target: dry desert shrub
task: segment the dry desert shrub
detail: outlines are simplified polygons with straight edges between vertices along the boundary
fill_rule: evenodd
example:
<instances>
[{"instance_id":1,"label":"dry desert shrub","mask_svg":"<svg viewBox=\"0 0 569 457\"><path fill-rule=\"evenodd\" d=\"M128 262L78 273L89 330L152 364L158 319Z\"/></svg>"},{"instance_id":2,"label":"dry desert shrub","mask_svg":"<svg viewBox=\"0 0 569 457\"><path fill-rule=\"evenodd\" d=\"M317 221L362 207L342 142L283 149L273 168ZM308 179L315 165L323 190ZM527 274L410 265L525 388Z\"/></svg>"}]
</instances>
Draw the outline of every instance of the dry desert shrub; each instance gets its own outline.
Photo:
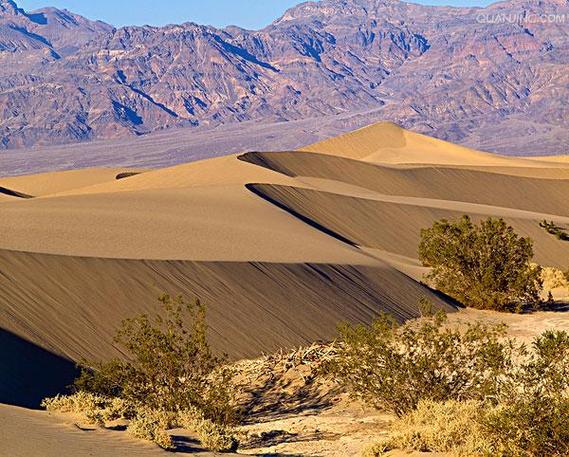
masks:
<instances>
[{"instance_id":1,"label":"dry desert shrub","mask_svg":"<svg viewBox=\"0 0 569 457\"><path fill-rule=\"evenodd\" d=\"M569 289L569 281L567 277L567 273L559 269L552 267L542 267L541 278L543 282L543 287L544 291L550 291L557 288L565 288Z\"/></svg>"}]
</instances>

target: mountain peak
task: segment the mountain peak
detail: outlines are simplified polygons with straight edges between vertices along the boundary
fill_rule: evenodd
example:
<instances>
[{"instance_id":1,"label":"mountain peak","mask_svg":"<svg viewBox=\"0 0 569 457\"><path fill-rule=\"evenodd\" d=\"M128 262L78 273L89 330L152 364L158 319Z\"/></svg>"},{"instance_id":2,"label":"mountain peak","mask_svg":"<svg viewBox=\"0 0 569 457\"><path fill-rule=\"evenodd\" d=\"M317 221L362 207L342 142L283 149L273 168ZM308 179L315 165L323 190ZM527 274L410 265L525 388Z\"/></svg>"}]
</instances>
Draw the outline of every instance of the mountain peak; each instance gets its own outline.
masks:
<instances>
[{"instance_id":1,"label":"mountain peak","mask_svg":"<svg viewBox=\"0 0 569 457\"><path fill-rule=\"evenodd\" d=\"M13 0L0 0L0 13L2 13L14 15L20 14L22 11Z\"/></svg>"}]
</instances>

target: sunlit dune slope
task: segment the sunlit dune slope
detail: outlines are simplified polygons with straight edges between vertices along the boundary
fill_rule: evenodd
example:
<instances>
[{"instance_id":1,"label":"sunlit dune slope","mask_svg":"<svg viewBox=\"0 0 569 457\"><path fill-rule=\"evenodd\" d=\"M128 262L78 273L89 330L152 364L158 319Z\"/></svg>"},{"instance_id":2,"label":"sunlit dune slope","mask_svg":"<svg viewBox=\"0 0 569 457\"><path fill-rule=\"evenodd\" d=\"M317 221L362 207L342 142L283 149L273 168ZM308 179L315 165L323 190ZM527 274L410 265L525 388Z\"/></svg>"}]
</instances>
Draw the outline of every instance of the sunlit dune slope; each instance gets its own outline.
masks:
<instances>
[{"instance_id":1,"label":"sunlit dune slope","mask_svg":"<svg viewBox=\"0 0 569 457\"><path fill-rule=\"evenodd\" d=\"M539 157L532 160L502 156L478 151L406 130L390 122L380 122L342 135L300 148L303 151L327 154L378 163L455 165L462 166L512 166L523 167L552 166L545 163L540 163ZM557 160L547 160L553 162Z\"/></svg>"},{"instance_id":2,"label":"sunlit dune slope","mask_svg":"<svg viewBox=\"0 0 569 457\"><path fill-rule=\"evenodd\" d=\"M308 189L283 186L255 185L251 187L260 195L291 211L330 229L335 233L362 247L377 249L412 258L416 257L420 230L431 225L433 221L445 218L450 220L459 218L464 214L469 214L476 221L489 216L503 217L521 234L534 239L535 259L542 264L566 268L569 262L569 242L562 241L544 231L539 225L539 221L546 217L555 221L559 224L569 226L569 217L562 217L487 205L481 205L424 198L388 197L381 195L368 195L364 198Z\"/></svg>"},{"instance_id":3,"label":"sunlit dune slope","mask_svg":"<svg viewBox=\"0 0 569 457\"><path fill-rule=\"evenodd\" d=\"M253 261L288 262L323 262L357 264L369 264L370 260L353 248L329 237L257 197L241 186L215 186L187 189L166 189L110 194L93 194L29 200L24 202L5 202L0 209L0 229L3 233L2 248L16 250L81 256L146 259Z\"/></svg>"},{"instance_id":4,"label":"sunlit dune slope","mask_svg":"<svg viewBox=\"0 0 569 457\"><path fill-rule=\"evenodd\" d=\"M140 170L117 168L87 168L89 169L72 170L21 176L0 178L0 186L33 196L43 196L63 192L104 182L115 182L118 175L127 171L132 172L141 172L144 170Z\"/></svg>"},{"instance_id":5,"label":"sunlit dune slope","mask_svg":"<svg viewBox=\"0 0 569 457\"><path fill-rule=\"evenodd\" d=\"M259 167L243 161L237 160L239 153L227 156L199 161L167 168L150 171L127 179L103 182L93 185L58 193L56 196L84 194L89 194L142 191L164 189L180 189L210 186L220 186L243 185L252 181L285 184L293 184L294 180L276 171Z\"/></svg>"}]
</instances>

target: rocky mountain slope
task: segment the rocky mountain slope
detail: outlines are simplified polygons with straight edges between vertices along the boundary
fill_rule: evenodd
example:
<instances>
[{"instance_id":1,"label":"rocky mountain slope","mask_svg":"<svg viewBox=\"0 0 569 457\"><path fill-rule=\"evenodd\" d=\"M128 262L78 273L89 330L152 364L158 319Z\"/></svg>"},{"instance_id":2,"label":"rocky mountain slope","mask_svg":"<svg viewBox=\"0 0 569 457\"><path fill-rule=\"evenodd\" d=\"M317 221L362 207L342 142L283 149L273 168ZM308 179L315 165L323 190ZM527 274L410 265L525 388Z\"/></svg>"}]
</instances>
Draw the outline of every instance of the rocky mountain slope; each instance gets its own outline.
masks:
<instances>
[{"instance_id":1,"label":"rocky mountain slope","mask_svg":"<svg viewBox=\"0 0 569 457\"><path fill-rule=\"evenodd\" d=\"M263 30L251 31L235 27L221 29L189 23L159 27L142 26L118 28L51 7L27 13L10 0L0 0L0 148L13 148L136 135L179 126L214 126L243 120L282 121L367 111L369 120L388 119L423 133L488 150L526 154L565 153L569 151L569 110L566 102L569 95L569 2L565 0L510 0L481 9L424 6L393 0L326 0L299 4Z\"/></svg>"}]
</instances>

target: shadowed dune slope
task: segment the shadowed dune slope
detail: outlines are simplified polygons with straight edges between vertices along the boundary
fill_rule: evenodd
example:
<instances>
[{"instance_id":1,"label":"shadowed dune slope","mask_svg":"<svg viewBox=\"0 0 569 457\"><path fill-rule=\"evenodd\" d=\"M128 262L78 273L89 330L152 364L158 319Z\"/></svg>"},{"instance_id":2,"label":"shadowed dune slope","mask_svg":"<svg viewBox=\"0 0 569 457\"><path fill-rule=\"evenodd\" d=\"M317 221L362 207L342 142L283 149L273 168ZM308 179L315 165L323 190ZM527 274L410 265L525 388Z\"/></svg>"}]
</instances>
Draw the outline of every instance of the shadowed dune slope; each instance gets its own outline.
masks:
<instances>
[{"instance_id":1,"label":"shadowed dune slope","mask_svg":"<svg viewBox=\"0 0 569 457\"><path fill-rule=\"evenodd\" d=\"M431 167L405 168L375 165L356 160L321 154L298 152L277 152L275 153L248 153L240 156L240 160L251 162L293 177L309 177L337 181L365 188L381 194L450 200L507 207L552 214L569 215L569 207L566 203L569 195L569 179L541 179L492 173L474 170L447 167L439 168Z\"/></svg>"},{"instance_id":2,"label":"shadowed dune slope","mask_svg":"<svg viewBox=\"0 0 569 457\"><path fill-rule=\"evenodd\" d=\"M8 331L0 329L0 346L2 353L0 359L0 403L34 408L39 406L43 398L55 395L70 385L78 373L74 362L44 349Z\"/></svg>"},{"instance_id":3,"label":"shadowed dune slope","mask_svg":"<svg viewBox=\"0 0 569 457\"><path fill-rule=\"evenodd\" d=\"M11 201L9 200L15 199L19 199L21 198L26 199L33 198L33 196L11 189L3 187L0 187L0 197L4 200Z\"/></svg>"},{"instance_id":4,"label":"shadowed dune slope","mask_svg":"<svg viewBox=\"0 0 569 457\"><path fill-rule=\"evenodd\" d=\"M401 321L419 315L418 302L422 296L431 298L437 305L449 311L453 308L432 294L428 289L382 262L376 261L374 266L245 262L209 262L163 261L87 258L13 252L1 250L0 259L0 326L40 347L73 360L106 358L120 355L112 340L116 327L122 319L157 309L157 298L161 293L182 294L189 298L199 297L207 304L211 343L217 350L226 352L233 358L255 356L284 347L289 347L334 337L337 324L342 321L367 322L381 311L387 311ZM1 370L0 375L0 391L15 391L39 380L19 371ZM10 357L20 357L20 363L32 362L23 351L16 351ZM51 369L45 368L46 374L60 368L52 359Z\"/></svg>"},{"instance_id":5,"label":"shadowed dune slope","mask_svg":"<svg viewBox=\"0 0 569 457\"><path fill-rule=\"evenodd\" d=\"M494 206L447 202L442 200L406 198L402 197L389 198L378 194L373 198L362 198L306 189L283 186L254 185L256 193L279 204L293 212L324 226L360 246L377 249L412 258L416 258L420 229L431 225L433 221L444 218L455 219L467 214L471 215L475 221L489 216L502 217L520 233L533 239L537 262L566 269L569 257L569 242L559 240L545 232L538 224L544 215ZM561 224L569 224L569 217L552 217Z\"/></svg>"}]
</instances>

